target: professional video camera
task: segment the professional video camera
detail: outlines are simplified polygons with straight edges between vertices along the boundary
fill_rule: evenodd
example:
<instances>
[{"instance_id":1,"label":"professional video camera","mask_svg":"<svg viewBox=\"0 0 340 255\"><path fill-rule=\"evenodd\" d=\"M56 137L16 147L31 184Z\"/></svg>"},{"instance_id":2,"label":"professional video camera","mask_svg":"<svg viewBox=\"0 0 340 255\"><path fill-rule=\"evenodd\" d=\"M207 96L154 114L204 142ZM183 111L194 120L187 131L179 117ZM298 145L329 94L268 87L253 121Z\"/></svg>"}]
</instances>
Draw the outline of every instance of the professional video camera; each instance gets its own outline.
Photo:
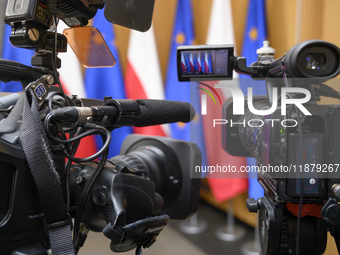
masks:
<instances>
[{"instance_id":1,"label":"professional video camera","mask_svg":"<svg viewBox=\"0 0 340 255\"><path fill-rule=\"evenodd\" d=\"M193 108L189 103L159 100L117 100L108 98L104 100L80 99L76 96L66 96L60 84L56 69L59 64L55 52L66 52L67 38L56 31L58 17L71 26L84 26L96 13L97 9L105 7L106 17L111 21L144 31L150 27L154 1L96 0L8 0L5 21L13 29L10 39L14 46L35 49L37 54L32 58L32 67L0 58L0 82L20 81L23 87L23 93L1 97L0 138L0 253L21 255L74 254L82 247L89 231L102 231L111 241L111 251L122 252L136 248L136 254L142 254L142 249L151 246L170 218L183 219L197 210L200 179L190 179L190 167L200 164L201 156L199 149L195 144L163 137L151 137L136 135L128 136L122 146L120 155L107 160L108 148L111 138L111 131L122 126L149 126L180 121L187 122L192 119ZM101 135L104 145L96 154L83 158L75 157L80 140L88 135ZM73 227L73 243L71 233Z\"/></svg>"},{"instance_id":2,"label":"professional video camera","mask_svg":"<svg viewBox=\"0 0 340 255\"><path fill-rule=\"evenodd\" d=\"M265 80L268 96L253 97L252 90L248 88L248 96L245 100L241 89L235 86L228 87L233 97L226 100L223 105L223 116L210 125L222 126L222 146L231 155L245 157L255 157L257 165L246 169L258 173L258 180L264 189L266 196L256 200L251 198L247 200L247 207L250 212L259 212L259 229L262 254L323 254L327 243L327 230L331 231L340 253L340 208L338 204L340 200L340 180L339 169L340 137L336 127L340 120L340 105L317 105L321 95L340 99L339 92L322 83L340 74L340 49L331 43L317 40L311 40L293 46L282 58L274 59L275 50L266 41L262 48L258 50L258 61L247 67L245 58L233 56L233 45L207 46L187 46L179 47L177 52L178 72L179 80L194 81L225 79L232 79L232 71L247 75L257 80ZM199 54L209 60L204 71L200 72L183 64L190 54Z\"/></svg>"}]
</instances>

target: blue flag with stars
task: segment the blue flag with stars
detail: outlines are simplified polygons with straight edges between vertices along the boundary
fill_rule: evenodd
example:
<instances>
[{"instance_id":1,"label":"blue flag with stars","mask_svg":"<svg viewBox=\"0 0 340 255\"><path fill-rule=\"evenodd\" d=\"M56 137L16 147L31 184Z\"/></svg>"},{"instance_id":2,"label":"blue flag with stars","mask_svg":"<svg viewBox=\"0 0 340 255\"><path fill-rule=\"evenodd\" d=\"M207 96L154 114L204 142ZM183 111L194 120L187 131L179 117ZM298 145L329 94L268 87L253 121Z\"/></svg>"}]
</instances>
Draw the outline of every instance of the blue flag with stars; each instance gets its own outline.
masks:
<instances>
[{"instance_id":1,"label":"blue flag with stars","mask_svg":"<svg viewBox=\"0 0 340 255\"><path fill-rule=\"evenodd\" d=\"M200 111L200 104L199 95L198 84L187 82L178 82L177 72L176 51L178 46L183 45L190 45L194 43L193 20L192 15L191 0L178 0L176 16L171 45L171 49L168 66L165 91L167 100L182 101L190 102L193 107L195 108L196 114L192 122L188 123L174 123L170 124L171 132L173 138L189 141L196 143L202 152L202 165L206 166L207 164L202 124L202 120L199 115ZM190 89L190 86L195 86L194 88Z\"/></svg>"},{"instance_id":2,"label":"blue flag with stars","mask_svg":"<svg viewBox=\"0 0 340 255\"><path fill-rule=\"evenodd\" d=\"M246 27L244 37L242 52L242 56L246 58L247 66L248 66L252 63L257 61L257 55L256 50L263 46L263 41L266 40L266 25L265 8L265 4L264 0L250 0L248 7L248 13ZM253 80L248 76L244 75L240 75L240 86L244 94L247 95L247 88L252 86L253 90L253 95L267 95L266 86L265 81ZM256 199L262 197L264 193L262 186L258 183L257 178L257 173L248 173L249 181L248 196ZM250 167L256 165L256 160L253 158L247 158L247 163Z\"/></svg>"},{"instance_id":3,"label":"blue flag with stars","mask_svg":"<svg viewBox=\"0 0 340 255\"><path fill-rule=\"evenodd\" d=\"M25 65L31 66L31 58L34 54L34 50L20 48L13 46L10 41L9 38L11 34L11 26L7 25L5 25L4 30L4 34L2 35L3 41L1 58L9 60L18 62ZM1 92L19 92L23 90L21 83L12 81L7 83L0 82Z\"/></svg>"},{"instance_id":4,"label":"blue flag with stars","mask_svg":"<svg viewBox=\"0 0 340 255\"><path fill-rule=\"evenodd\" d=\"M115 37L113 27L111 23L107 22L104 16L104 9L99 9L94 19L93 26L97 28L102 34L113 55L116 60L115 66L103 68L87 68L85 74L85 84L86 94L88 98L93 98L102 100L106 96L111 97L114 99L126 99L126 96L124 88L124 83L122 73L121 66L117 49L115 45ZM122 127L112 131L108 158L118 155L123 141L127 135L132 133L132 127ZM100 137L96 137L97 148L102 148L102 140Z\"/></svg>"},{"instance_id":5,"label":"blue flag with stars","mask_svg":"<svg viewBox=\"0 0 340 255\"><path fill-rule=\"evenodd\" d=\"M201 63L202 73L205 73L205 67L204 60L205 56L203 52L202 51L201 59Z\"/></svg>"},{"instance_id":6,"label":"blue flag with stars","mask_svg":"<svg viewBox=\"0 0 340 255\"><path fill-rule=\"evenodd\" d=\"M211 51L209 51L208 60L209 65L208 63L209 67L209 73L210 73L214 72L212 70L212 64Z\"/></svg>"}]
</instances>

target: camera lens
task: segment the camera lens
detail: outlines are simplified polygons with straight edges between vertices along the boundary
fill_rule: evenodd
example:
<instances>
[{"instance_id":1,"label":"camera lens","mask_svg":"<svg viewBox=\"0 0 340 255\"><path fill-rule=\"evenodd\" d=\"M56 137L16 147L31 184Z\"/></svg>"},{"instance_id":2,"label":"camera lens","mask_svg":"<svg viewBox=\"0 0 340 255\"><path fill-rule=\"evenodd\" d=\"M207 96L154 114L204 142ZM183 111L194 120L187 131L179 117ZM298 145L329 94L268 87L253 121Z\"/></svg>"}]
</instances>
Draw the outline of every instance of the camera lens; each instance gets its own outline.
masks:
<instances>
[{"instance_id":1,"label":"camera lens","mask_svg":"<svg viewBox=\"0 0 340 255\"><path fill-rule=\"evenodd\" d=\"M316 69L318 70L323 68L325 64L326 61L325 56L324 54L307 54L305 58L305 67L308 69Z\"/></svg>"},{"instance_id":2,"label":"camera lens","mask_svg":"<svg viewBox=\"0 0 340 255\"><path fill-rule=\"evenodd\" d=\"M148 174L146 175L151 178L155 184L156 192L164 198L164 208L167 208L174 204L180 193L180 188L182 184L182 176L178 160L174 152L166 145L159 143L152 144L152 142L146 145L138 144L130 149L130 151L125 155L119 155L108 160L117 164L121 164L125 166Z\"/></svg>"}]
</instances>

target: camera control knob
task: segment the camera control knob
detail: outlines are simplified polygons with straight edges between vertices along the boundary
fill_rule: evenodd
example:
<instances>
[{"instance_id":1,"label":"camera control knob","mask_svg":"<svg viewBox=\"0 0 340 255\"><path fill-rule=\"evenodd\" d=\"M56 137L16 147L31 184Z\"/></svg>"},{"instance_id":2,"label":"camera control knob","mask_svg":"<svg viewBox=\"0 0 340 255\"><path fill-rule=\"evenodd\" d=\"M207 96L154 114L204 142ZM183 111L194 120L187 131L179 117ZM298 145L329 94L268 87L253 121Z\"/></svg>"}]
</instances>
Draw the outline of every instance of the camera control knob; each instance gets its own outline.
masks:
<instances>
[{"instance_id":1,"label":"camera control knob","mask_svg":"<svg viewBox=\"0 0 340 255\"><path fill-rule=\"evenodd\" d=\"M340 200L340 184L335 184L331 187L333 188L331 189L334 196L339 200Z\"/></svg>"},{"instance_id":2,"label":"camera control knob","mask_svg":"<svg viewBox=\"0 0 340 255\"><path fill-rule=\"evenodd\" d=\"M52 85L53 85L54 81L54 79L52 75L46 75L45 77L47 84Z\"/></svg>"},{"instance_id":3,"label":"camera control knob","mask_svg":"<svg viewBox=\"0 0 340 255\"><path fill-rule=\"evenodd\" d=\"M96 205L105 205L107 201L107 193L103 190L99 190L95 192L92 197L93 201Z\"/></svg>"},{"instance_id":4,"label":"camera control knob","mask_svg":"<svg viewBox=\"0 0 340 255\"><path fill-rule=\"evenodd\" d=\"M29 39L33 42L37 42L40 38L40 34L38 30L39 29L33 28L32 28L28 30L28 35Z\"/></svg>"},{"instance_id":5,"label":"camera control knob","mask_svg":"<svg viewBox=\"0 0 340 255\"><path fill-rule=\"evenodd\" d=\"M83 185L85 183L86 179L82 176L78 176L76 180L76 184L81 185Z\"/></svg>"},{"instance_id":6,"label":"camera control knob","mask_svg":"<svg viewBox=\"0 0 340 255\"><path fill-rule=\"evenodd\" d=\"M248 198L246 201L246 205L249 212L253 212L256 213L259 208L258 203L254 198Z\"/></svg>"}]
</instances>

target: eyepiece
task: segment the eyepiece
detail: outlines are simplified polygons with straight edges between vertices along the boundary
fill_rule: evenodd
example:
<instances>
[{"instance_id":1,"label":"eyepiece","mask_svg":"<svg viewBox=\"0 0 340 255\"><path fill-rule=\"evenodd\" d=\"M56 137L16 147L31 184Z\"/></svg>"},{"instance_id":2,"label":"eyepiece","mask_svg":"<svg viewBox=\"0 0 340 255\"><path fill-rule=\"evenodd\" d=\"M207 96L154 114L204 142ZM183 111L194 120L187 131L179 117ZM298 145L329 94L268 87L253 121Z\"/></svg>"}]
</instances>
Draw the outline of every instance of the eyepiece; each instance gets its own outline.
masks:
<instances>
[{"instance_id":1,"label":"eyepiece","mask_svg":"<svg viewBox=\"0 0 340 255\"><path fill-rule=\"evenodd\" d=\"M312 54L307 54L305 58L305 67L308 69L315 69L319 70L324 68L325 66L325 60L326 58L324 54L314 54L310 53Z\"/></svg>"},{"instance_id":2,"label":"eyepiece","mask_svg":"<svg viewBox=\"0 0 340 255\"><path fill-rule=\"evenodd\" d=\"M309 40L294 46L289 50L285 56L282 61L285 71L288 76L292 78L312 78L314 84L320 83L325 81L336 76L340 73L340 49L335 45L324 41L318 40Z\"/></svg>"}]
</instances>

